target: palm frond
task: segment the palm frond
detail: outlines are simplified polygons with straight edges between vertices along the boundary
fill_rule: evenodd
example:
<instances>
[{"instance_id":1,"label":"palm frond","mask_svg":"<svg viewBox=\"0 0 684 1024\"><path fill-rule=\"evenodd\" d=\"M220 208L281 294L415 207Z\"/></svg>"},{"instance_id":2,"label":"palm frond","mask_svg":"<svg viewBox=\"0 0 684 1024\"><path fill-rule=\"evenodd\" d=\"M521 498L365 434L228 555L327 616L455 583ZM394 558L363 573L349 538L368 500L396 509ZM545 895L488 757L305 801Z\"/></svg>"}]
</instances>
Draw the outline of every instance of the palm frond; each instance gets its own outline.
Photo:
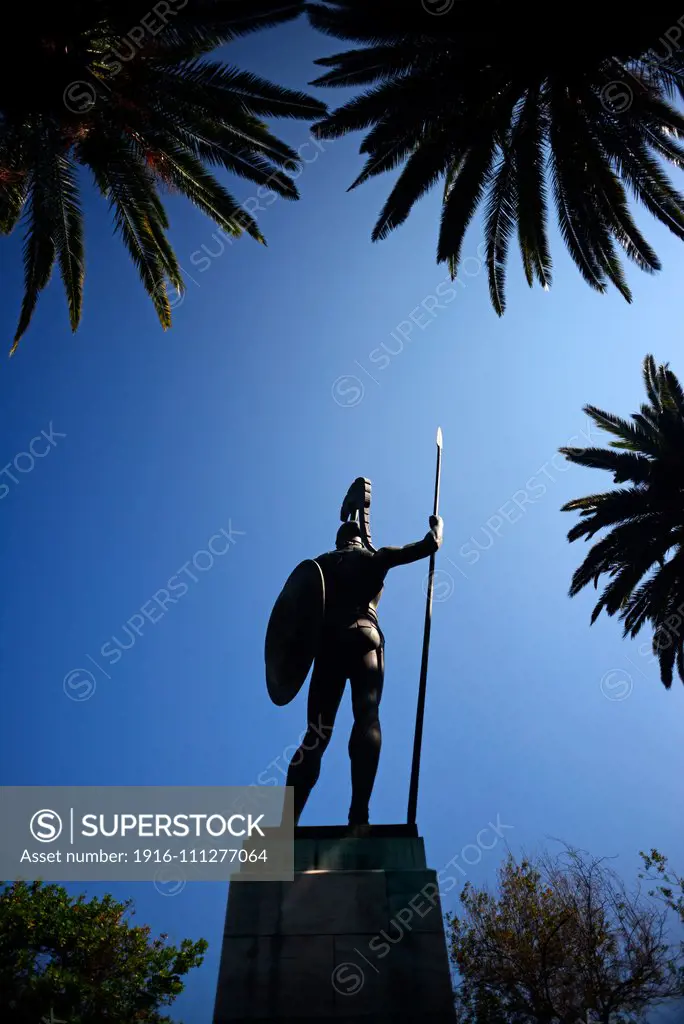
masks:
<instances>
[{"instance_id":1,"label":"palm frond","mask_svg":"<svg viewBox=\"0 0 684 1024\"><path fill-rule=\"evenodd\" d=\"M173 185L201 210L228 232L238 237L244 230L260 243L265 244L265 239L255 220L203 167L201 163L190 153L168 143L163 151L166 173Z\"/></svg>"},{"instance_id":2,"label":"palm frond","mask_svg":"<svg viewBox=\"0 0 684 1024\"><path fill-rule=\"evenodd\" d=\"M55 193L54 164L52 156L50 126L42 121L37 127L31 153L32 163L30 174L27 184L28 200L24 219L25 233L23 250L25 291L19 319L10 354L14 353L32 318L40 293L48 285L57 254L56 239L56 202L58 198Z\"/></svg>"},{"instance_id":3,"label":"palm frond","mask_svg":"<svg viewBox=\"0 0 684 1024\"><path fill-rule=\"evenodd\" d=\"M584 412L592 418L597 426L619 438L618 442L610 442L613 447L624 448L636 452L655 456L659 454L659 446L653 436L651 429L646 430L638 427L628 421L599 409L591 404L584 407Z\"/></svg>"},{"instance_id":4,"label":"palm frond","mask_svg":"<svg viewBox=\"0 0 684 1024\"><path fill-rule=\"evenodd\" d=\"M631 452L619 452L614 450L594 447L586 448L563 447L559 450L570 462L587 467L605 470L614 474L614 483L623 483L629 481L640 484L648 482L651 476L653 466L652 461L649 457Z\"/></svg>"},{"instance_id":5,"label":"palm frond","mask_svg":"<svg viewBox=\"0 0 684 1024\"><path fill-rule=\"evenodd\" d=\"M602 576L608 577L591 617L592 624L604 610L610 616L619 614L625 636L635 637L648 621L653 626L653 650L660 663L661 681L670 688L675 664L684 683L684 507L680 498L684 490L684 390L674 372L666 365L657 366L652 354L645 357L642 369L644 385L649 402L630 422L589 405L585 409L599 426L621 439L608 448L560 449L569 461L585 466L614 472L614 482L630 482L635 485L568 501L561 510L580 512L580 521L568 532L568 540L590 539L603 530L608 531L592 547L573 575L569 593L573 597L592 582L597 589ZM615 446L629 449L616 453Z\"/></svg>"},{"instance_id":6,"label":"palm frond","mask_svg":"<svg viewBox=\"0 0 684 1024\"><path fill-rule=\"evenodd\" d=\"M405 221L415 203L428 191L432 188L443 175L452 157L453 148L450 138L440 135L429 143L425 143L412 154L388 198L373 231L372 240L376 241L385 237L395 228Z\"/></svg>"},{"instance_id":7,"label":"palm frond","mask_svg":"<svg viewBox=\"0 0 684 1024\"><path fill-rule=\"evenodd\" d=\"M543 288L549 289L552 279L552 265L547 234L547 191L545 177L544 136L541 107L542 101L541 89L537 87L528 90L518 122L515 155L515 193L519 243L526 279L531 287L535 276Z\"/></svg>"},{"instance_id":8,"label":"palm frond","mask_svg":"<svg viewBox=\"0 0 684 1024\"><path fill-rule=\"evenodd\" d=\"M551 283L551 254L547 234L547 196L552 195L563 241L580 273L591 287L603 294L612 283L628 302L633 297L621 262L621 249L639 269L650 274L660 270L660 260L635 221L628 199L632 196L679 237L684 238L684 199L669 181L664 164L684 168L684 116L670 100L684 94L684 49L670 39L667 58L650 59L649 51L668 27L665 10L653 10L637 24L603 25L594 17L590 33L580 31L586 20L577 15L564 25L564 47L531 43L541 30L537 12L499 3L495 9L458 6L433 17L425 5L404 5L385 0L323 0L306 5L312 25L327 35L355 44L316 62L326 70L313 84L329 87L361 87L364 91L333 110L315 128L320 137L336 138L359 130L365 133L360 149L369 158L352 187L403 165L419 166L422 148L430 149L440 137L451 137L455 160L446 171L437 258L456 274L463 236L479 204L484 201L490 299L497 313L503 313L504 265L512 226L516 225L524 272L529 285L536 279L547 289ZM376 223L374 238L385 238L406 216L395 216L396 188ZM626 110L611 107L611 86L628 82L633 101Z\"/></svg>"},{"instance_id":9,"label":"palm frond","mask_svg":"<svg viewBox=\"0 0 684 1024\"><path fill-rule=\"evenodd\" d=\"M183 290L182 272L167 233L168 221L159 193L166 188L179 191L234 237L246 232L262 243L265 239L254 218L209 171L216 166L289 199L299 198L293 174L302 164L297 151L274 134L265 123L273 117L306 120L324 117L327 107L316 98L202 55L245 34L292 20L305 10L304 0L212 0L151 8L142 0L93 0L41 12L41 18L28 20L14 46L24 47L32 71L18 89L6 62L0 62L0 232L10 233L21 220L25 228L24 260L26 289L14 346L29 325L39 295L48 282L54 262L58 260L73 330L81 319L84 280L83 217L77 183L77 164L90 168L97 186L111 204L116 234L120 235L165 328L171 323L167 284Z\"/></svg>"},{"instance_id":10,"label":"palm frond","mask_svg":"<svg viewBox=\"0 0 684 1024\"><path fill-rule=\"evenodd\" d=\"M438 262L449 262L452 276L456 276L460 262L461 251L465 233L482 199L490 179L496 146L495 138L491 134L483 138L463 155L454 159L454 166L458 168L453 177L444 203L440 227L437 254Z\"/></svg>"},{"instance_id":11,"label":"palm frond","mask_svg":"<svg viewBox=\"0 0 684 1024\"><path fill-rule=\"evenodd\" d=\"M83 218L74 166L64 156L54 154L54 179L55 225L54 240L63 283L67 297L71 327L74 332L80 323L81 316L85 273L83 231Z\"/></svg>"},{"instance_id":12,"label":"palm frond","mask_svg":"<svg viewBox=\"0 0 684 1024\"><path fill-rule=\"evenodd\" d=\"M518 203L514 174L515 170L514 140L509 140L500 158L499 165L493 172L493 179L486 204L485 221L486 260L491 301L497 314L501 316L505 309L505 285L506 263L510 239L515 226Z\"/></svg>"}]
</instances>

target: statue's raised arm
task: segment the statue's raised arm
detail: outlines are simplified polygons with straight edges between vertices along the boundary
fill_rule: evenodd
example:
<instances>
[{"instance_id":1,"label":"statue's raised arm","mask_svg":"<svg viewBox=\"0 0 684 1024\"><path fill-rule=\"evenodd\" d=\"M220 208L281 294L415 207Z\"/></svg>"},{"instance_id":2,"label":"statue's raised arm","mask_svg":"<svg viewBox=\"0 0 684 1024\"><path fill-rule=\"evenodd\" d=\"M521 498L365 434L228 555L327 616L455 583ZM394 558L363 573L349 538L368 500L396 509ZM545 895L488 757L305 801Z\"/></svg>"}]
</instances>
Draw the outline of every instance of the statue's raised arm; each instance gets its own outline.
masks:
<instances>
[{"instance_id":1,"label":"statue's raised arm","mask_svg":"<svg viewBox=\"0 0 684 1024\"><path fill-rule=\"evenodd\" d=\"M396 566L409 564L434 554L441 546L443 534L443 522L441 517L432 515L429 520L430 529L422 540L399 547L382 547L376 553L376 557L387 567L387 571Z\"/></svg>"}]
</instances>

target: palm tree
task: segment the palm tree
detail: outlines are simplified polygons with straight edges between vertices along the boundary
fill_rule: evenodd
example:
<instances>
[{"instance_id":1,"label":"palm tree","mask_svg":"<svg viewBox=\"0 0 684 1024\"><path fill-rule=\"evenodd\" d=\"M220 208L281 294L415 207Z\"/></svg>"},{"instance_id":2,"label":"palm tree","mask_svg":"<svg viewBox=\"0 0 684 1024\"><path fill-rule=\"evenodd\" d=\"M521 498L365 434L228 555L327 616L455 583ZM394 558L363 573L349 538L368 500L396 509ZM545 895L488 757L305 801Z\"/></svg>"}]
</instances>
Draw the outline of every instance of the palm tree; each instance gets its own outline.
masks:
<instances>
[{"instance_id":1,"label":"palm tree","mask_svg":"<svg viewBox=\"0 0 684 1024\"><path fill-rule=\"evenodd\" d=\"M40 293L58 262L67 297L71 327L75 331L81 318L84 272L83 216L79 191L80 168L87 168L98 191L109 201L116 230L127 248L165 329L172 320L167 285L183 290L181 268L167 237L168 221L159 195L163 189L182 193L233 237L245 231L262 244L265 240L257 224L206 167L220 167L293 200L299 195L286 169L296 170L299 156L266 128L264 117L315 118L326 112L324 105L310 97L201 56L243 34L293 18L304 8L303 0L172 0L152 6L148 0L75 0L36 12L30 3L14 19L15 31L5 33L0 72L0 230L7 235L21 223L24 228L25 292L12 352L29 324Z\"/></svg>"},{"instance_id":2,"label":"palm tree","mask_svg":"<svg viewBox=\"0 0 684 1024\"><path fill-rule=\"evenodd\" d=\"M441 180L444 186L437 258L457 274L466 229L482 203L490 297L499 316L505 309L505 273L510 240L516 228L526 281L550 287L552 266L548 235L548 206L554 203L561 235L582 276L596 291L605 292L609 281L631 302L617 247L647 273L660 269L659 259L635 223L629 208L628 191L678 237L684 239L684 196L674 189L662 167L663 161L684 168L684 118L669 101L684 94L684 50L678 47L680 11L665 4L640 5L638 19L616 16L614 6L602 14L599 0L571 5L557 24L547 5L496 3L467 4L448 0L396 3L389 0L329 0L308 5L312 25L331 36L363 45L316 61L330 70L312 84L332 87L373 86L333 111L315 127L319 137L336 138L357 130L368 130L359 149L368 159L352 188L388 170L402 169L373 229L372 240L382 239L406 220L415 202Z\"/></svg>"},{"instance_id":3,"label":"palm tree","mask_svg":"<svg viewBox=\"0 0 684 1024\"><path fill-rule=\"evenodd\" d=\"M653 356L647 356L642 367L648 402L628 421L589 405L584 410L600 428L617 437L608 448L560 448L568 460L579 465L606 470L614 474L614 483L630 485L567 502L562 511L580 510L581 520L567 535L570 542L583 537L588 540L605 528L609 532L592 547L573 577L569 596L574 596L592 581L596 589L602 574L609 578L591 616L592 624L604 609L609 616L619 613L625 636L635 637L647 620L653 626L653 651L660 663L661 680L667 689L671 686L675 661L680 680L684 675L684 390L667 364L656 367Z\"/></svg>"}]
</instances>

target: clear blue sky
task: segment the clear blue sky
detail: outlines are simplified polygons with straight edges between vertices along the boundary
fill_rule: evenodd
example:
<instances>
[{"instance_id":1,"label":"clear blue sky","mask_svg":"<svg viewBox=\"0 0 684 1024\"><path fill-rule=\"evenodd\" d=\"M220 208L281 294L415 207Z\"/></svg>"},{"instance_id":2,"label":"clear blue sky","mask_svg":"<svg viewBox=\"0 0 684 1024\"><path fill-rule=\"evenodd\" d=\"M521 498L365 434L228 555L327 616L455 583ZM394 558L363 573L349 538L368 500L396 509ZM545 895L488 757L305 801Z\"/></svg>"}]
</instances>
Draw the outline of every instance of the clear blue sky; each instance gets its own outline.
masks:
<instances>
[{"instance_id":1,"label":"clear blue sky","mask_svg":"<svg viewBox=\"0 0 684 1024\"><path fill-rule=\"evenodd\" d=\"M683 375L681 314L682 246L644 217L642 221L666 268L654 279L630 270L635 303L589 291L555 237L555 284L549 293L527 290L517 259L511 265L508 312L500 321L490 308L485 271L478 272L478 227L467 235L463 279L449 292L445 270L434 263L440 190L421 204L404 227L385 243L371 244L370 229L392 181L386 176L349 195L345 191L361 165L357 138L327 143L299 177L300 203L279 201L256 214L270 246L242 239L206 264L201 246L218 254L213 225L178 197L169 199L173 242L190 280L171 331L163 333L123 248L112 236L105 204L87 193L87 297L82 328L71 337L60 281L55 277L15 358L0 370L0 463L5 467L43 429L66 434L0 500L4 601L0 615L0 662L3 696L0 766L5 784L250 784L299 737L305 718L305 694L284 710L269 704L264 683L262 638L273 602L293 565L332 546L342 497L357 474L374 482L373 537L379 543L401 544L424 535L431 506L436 426L444 428L442 507L446 528L434 615L419 817L431 866L440 870L499 815L512 850L533 849L553 836L610 856L626 879L636 876L638 849L658 846L682 869L681 782L684 765L684 689L678 681L668 694L638 641L625 643L615 620L588 625L594 592L568 600L569 577L586 549L565 540L574 518L558 510L567 499L610 486L611 478L568 465L554 452L589 426L581 408L587 401L627 416L642 402L641 361L648 351ZM421 644L424 564L390 575L380 610L387 641L387 676L382 708L384 748L371 812L374 822L404 821ZM139 920L174 938L205 936L211 949L173 1011L188 1024L210 1024L227 886L198 883L169 898L149 884L69 887L135 897ZM225 51L235 62L295 88L316 76L311 60L340 48L301 23L249 38ZM128 642L122 627L216 532L231 525L245 535L113 664L98 654L104 643ZM303 824L344 823L350 789L346 747L351 718L348 694ZM0 336L9 350L21 296L20 238L2 241ZM66 697L63 676L78 667L93 668L98 688L85 702ZM466 872L473 883L493 882L504 840ZM307 124L279 122L278 131L296 147L309 139ZM397 330L412 314L419 323L405 341ZM242 200L256 193L250 183L231 183Z\"/></svg>"}]
</instances>

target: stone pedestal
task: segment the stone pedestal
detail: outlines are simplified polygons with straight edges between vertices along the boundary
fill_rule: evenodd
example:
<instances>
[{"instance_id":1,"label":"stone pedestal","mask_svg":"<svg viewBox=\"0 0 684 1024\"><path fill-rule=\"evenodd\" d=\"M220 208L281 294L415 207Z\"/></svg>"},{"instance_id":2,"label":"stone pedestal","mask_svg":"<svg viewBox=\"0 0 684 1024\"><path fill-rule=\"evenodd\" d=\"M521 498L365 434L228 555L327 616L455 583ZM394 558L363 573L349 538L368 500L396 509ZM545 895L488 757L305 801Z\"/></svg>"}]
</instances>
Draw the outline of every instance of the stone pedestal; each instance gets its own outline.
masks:
<instances>
[{"instance_id":1,"label":"stone pedestal","mask_svg":"<svg viewBox=\"0 0 684 1024\"><path fill-rule=\"evenodd\" d=\"M351 834L348 827L300 827L295 830L295 880L286 882L234 881L230 886L213 1024L242 1024L259 1021L275 1024L348 1024L365 1021L381 1024L451 1024L455 1019L442 913L435 872L426 868L423 840L412 826L370 826Z\"/></svg>"}]
</instances>

